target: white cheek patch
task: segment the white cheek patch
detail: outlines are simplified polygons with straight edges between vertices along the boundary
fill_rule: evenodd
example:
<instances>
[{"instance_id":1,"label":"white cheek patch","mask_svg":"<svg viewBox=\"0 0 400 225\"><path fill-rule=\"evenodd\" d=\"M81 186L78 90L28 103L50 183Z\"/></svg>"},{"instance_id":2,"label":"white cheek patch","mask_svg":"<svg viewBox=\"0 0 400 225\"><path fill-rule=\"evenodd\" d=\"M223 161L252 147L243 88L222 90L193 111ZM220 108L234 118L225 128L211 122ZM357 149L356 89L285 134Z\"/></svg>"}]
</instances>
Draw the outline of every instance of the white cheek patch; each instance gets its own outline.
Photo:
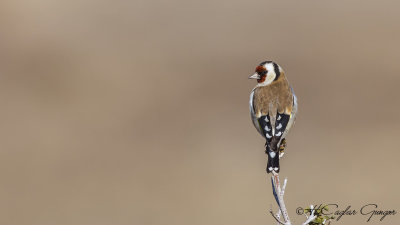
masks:
<instances>
[{"instance_id":1,"label":"white cheek patch","mask_svg":"<svg viewBox=\"0 0 400 225\"><path fill-rule=\"evenodd\" d=\"M258 84L258 86L265 86L270 84L275 80L276 76L276 75L273 64L272 63L268 63L264 65L265 69L268 71L266 75L266 78L264 82Z\"/></svg>"},{"instance_id":2,"label":"white cheek patch","mask_svg":"<svg viewBox=\"0 0 400 225\"><path fill-rule=\"evenodd\" d=\"M267 122L269 122L268 117L266 115L265 120Z\"/></svg>"},{"instance_id":3,"label":"white cheek patch","mask_svg":"<svg viewBox=\"0 0 400 225\"><path fill-rule=\"evenodd\" d=\"M280 114L277 119L278 120L282 119L281 118Z\"/></svg>"},{"instance_id":4,"label":"white cheek patch","mask_svg":"<svg viewBox=\"0 0 400 225\"><path fill-rule=\"evenodd\" d=\"M270 70L267 74L266 80L262 83L265 85L271 84L274 80L276 76L274 72L270 72Z\"/></svg>"},{"instance_id":5,"label":"white cheek patch","mask_svg":"<svg viewBox=\"0 0 400 225\"><path fill-rule=\"evenodd\" d=\"M268 170L271 171L274 169L271 167L269 167Z\"/></svg>"}]
</instances>

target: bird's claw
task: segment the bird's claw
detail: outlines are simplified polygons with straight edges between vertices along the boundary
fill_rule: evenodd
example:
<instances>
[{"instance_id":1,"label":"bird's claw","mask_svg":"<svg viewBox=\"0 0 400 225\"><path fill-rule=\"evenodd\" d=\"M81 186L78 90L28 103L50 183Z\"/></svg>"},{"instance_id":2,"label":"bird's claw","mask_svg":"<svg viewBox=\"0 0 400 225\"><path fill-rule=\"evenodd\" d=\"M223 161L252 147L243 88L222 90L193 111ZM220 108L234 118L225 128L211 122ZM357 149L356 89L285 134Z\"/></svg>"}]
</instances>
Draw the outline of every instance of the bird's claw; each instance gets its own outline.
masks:
<instances>
[{"instance_id":1,"label":"bird's claw","mask_svg":"<svg viewBox=\"0 0 400 225\"><path fill-rule=\"evenodd\" d=\"M286 147L286 140L287 139L283 138L280 144L279 149L280 154L282 154L283 156L284 152L284 151Z\"/></svg>"}]
</instances>

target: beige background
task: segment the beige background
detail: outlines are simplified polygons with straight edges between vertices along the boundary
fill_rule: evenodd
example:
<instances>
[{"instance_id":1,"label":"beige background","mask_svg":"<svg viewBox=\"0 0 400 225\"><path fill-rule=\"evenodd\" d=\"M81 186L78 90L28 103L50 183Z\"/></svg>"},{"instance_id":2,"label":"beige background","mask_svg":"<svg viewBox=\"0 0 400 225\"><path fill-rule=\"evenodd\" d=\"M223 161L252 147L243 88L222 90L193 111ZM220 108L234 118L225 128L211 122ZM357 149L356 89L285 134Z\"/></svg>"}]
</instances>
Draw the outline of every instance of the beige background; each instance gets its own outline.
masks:
<instances>
[{"instance_id":1,"label":"beige background","mask_svg":"<svg viewBox=\"0 0 400 225\"><path fill-rule=\"evenodd\" d=\"M264 141L252 126L248 110L248 96L256 82L247 79L261 60L274 60L284 68L299 100L299 115L295 126L288 137L287 153L282 161L282 175L289 178L286 199L290 215L295 224L303 222L305 217L296 215L295 208L313 203L338 203L343 210L349 205L357 210L366 203L376 203L384 210L391 209L400 210L398 190L400 109L399 95L400 71L399 1L271 1L265 0L243 1L177 1L61 1L40 0L36 1L2 1L0 7L0 104L0 225L108 225L112 224L163 225L212 225L275 224L268 213L271 203L276 210L271 193L271 186L265 173L266 157L263 152ZM399 214L379 222L376 216L368 223L365 216L344 217L336 224L399 224Z\"/></svg>"}]
</instances>

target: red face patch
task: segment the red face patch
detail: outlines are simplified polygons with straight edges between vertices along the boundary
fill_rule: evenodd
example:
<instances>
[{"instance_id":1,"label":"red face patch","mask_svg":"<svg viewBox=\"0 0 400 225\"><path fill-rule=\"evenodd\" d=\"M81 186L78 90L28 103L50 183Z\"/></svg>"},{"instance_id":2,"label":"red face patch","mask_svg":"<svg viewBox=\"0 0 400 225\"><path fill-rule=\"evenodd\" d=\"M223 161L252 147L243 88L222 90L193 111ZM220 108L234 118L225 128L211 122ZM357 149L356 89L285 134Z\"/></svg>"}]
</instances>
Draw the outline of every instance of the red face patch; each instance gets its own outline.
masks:
<instances>
[{"instance_id":1,"label":"red face patch","mask_svg":"<svg viewBox=\"0 0 400 225\"><path fill-rule=\"evenodd\" d=\"M262 75L263 72L267 70L262 66L257 66L255 72L256 72L261 75Z\"/></svg>"},{"instance_id":2,"label":"red face patch","mask_svg":"<svg viewBox=\"0 0 400 225\"><path fill-rule=\"evenodd\" d=\"M267 70L262 66L257 66L255 72L260 75L260 79L257 79L257 82L260 83L264 82L266 78Z\"/></svg>"}]
</instances>

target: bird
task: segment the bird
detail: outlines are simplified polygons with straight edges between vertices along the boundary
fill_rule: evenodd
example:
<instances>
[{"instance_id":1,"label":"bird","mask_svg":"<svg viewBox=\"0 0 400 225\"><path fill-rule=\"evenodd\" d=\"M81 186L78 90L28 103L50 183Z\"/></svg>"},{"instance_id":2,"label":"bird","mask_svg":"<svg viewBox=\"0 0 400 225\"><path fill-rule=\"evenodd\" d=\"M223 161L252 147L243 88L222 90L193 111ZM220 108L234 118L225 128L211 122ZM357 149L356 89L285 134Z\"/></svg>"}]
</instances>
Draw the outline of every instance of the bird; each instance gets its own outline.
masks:
<instances>
[{"instance_id":1,"label":"bird","mask_svg":"<svg viewBox=\"0 0 400 225\"><path fill-rule=\"evenodd\" d=\"M264 61L257 66L254 74L249 77L249 79L257 79L257 84L251 91L249 104L251 117L253 124L257 130L266 140L265 147L265 152L268 156L267 168L266 169L267 173L276 172L274 173L279 173L280 169L279 159L283 156L286 145L286 140L285 138L295 121L298 106L297 105L297 98L285 75L285 73L281 67L276 63L272 61Z\"/></svg>"}]
</instances>

